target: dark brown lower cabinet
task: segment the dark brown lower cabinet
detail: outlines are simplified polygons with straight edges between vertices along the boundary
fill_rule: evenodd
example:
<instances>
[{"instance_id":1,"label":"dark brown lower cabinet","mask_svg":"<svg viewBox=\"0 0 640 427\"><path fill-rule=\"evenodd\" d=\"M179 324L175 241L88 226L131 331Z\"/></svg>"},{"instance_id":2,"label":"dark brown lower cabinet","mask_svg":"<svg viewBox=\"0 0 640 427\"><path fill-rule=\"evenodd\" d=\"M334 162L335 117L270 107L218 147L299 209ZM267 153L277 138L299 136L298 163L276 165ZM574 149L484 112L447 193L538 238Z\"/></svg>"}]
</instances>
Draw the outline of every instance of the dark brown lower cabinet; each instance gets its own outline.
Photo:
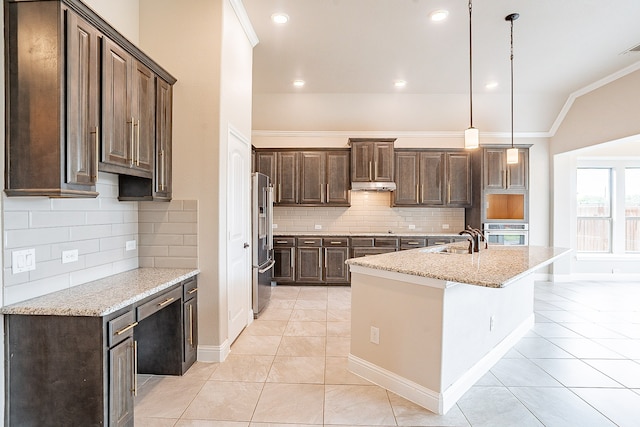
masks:
<instances>
[{"instance_id":1,"label":"dark brown lower cabinet","mask_svg":"<svg viewBox=\"0 0 640 427\"><path fill-rule=\"evenodd\" d=\"M296 282L303 283L322 283L323 281L322 273L323 267L322 247L298 247L296 251Z\"/></svg>"},{"instance_id":2,"label":"dark brown lower cabinet","mask_svg":"<svg viewBox=\"0 0 640 427\"><path fill-rule=\"evenodd\" d=\"M348 247L324 247L325 268L324 281L327 283L349 283L349 272L348 267L345 263L349 256L349 251Z\"/></svg>"},{"instance_id":3,"label":"dark brown lower cabinet","mask_svg":"<svg viewBox=\"0 0 640 427\"><path fill-rule=\"evenodd\" d=\"M294 269L295 263L295 247L274 247L274 258L275 262L274 267L273 280L280 284L291 283L295 281Z\"/></svg>"},{"instance_id":4,"label":"dark brown lower cabinet","mask_svg":"<svg viewBox=\"0 0 640 427\"><path fill-rule=\"evenodd\" d=\"M134 422L134 398L137 388L136 373L182 375L196 360L197 338L197 281L194 277L107 316L65 316L8 314L4 316L6 341L6 387L5 424L12 426L105 426L132 427Z\"/></svg>"}]
</instances>

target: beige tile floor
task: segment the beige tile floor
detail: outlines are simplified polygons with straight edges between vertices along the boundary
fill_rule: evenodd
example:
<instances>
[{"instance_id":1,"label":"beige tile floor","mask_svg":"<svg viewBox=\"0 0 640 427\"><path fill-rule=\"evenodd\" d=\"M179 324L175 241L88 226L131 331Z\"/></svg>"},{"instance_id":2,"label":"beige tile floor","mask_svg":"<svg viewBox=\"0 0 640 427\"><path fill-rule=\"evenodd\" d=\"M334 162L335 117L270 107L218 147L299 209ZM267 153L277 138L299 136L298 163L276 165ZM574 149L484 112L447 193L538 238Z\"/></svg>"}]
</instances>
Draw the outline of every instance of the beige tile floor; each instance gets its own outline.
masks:
<instances>
[{"instance_id":1,"label":"beige tile floor","mask_svg":"<svg viewBox=\"0 0 640 427\"><path fill-rule=\"evenodd\" d=\"M140 376L140 389L135 408L135 426L259 427L364 426L640 426L640 283L607 283L585 282L562 284L536 283L535 305L537 322L532 330L443 416L438 416L352 374L347 369L350 326L350 287L274 287L271 303L261 317L246 328L234 344L227 360L219 364L197 363L182 377Z\"/></svg>"}]
</instances>

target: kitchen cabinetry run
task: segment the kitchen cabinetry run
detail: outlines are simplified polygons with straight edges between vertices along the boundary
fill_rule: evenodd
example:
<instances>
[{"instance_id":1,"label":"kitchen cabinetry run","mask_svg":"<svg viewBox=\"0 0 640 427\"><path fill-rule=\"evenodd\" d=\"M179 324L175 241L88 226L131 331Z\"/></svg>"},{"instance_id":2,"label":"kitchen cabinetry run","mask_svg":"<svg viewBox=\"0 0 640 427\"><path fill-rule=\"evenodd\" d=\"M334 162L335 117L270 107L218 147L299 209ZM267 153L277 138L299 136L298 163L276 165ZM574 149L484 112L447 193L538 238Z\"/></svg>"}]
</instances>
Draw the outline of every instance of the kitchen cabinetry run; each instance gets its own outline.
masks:
<instances>
[{"instance_id":1,"label":"kitchen cabinetry run","mask_svg":"<svg viewBox=\"0 0 640 427\"><path fill-rule=\"evenodd\" d=\"M305 237L303 238L297 238L296 247L296 282L301 283L323 283L323 269L322 238L317 238Z\"/></svg>"},{"instance_id":2,"label":"kitchen cabinetry run","mask_svg":"<svg viewBox=\"0 0 640 427\"><path fill-rule=\"evenodd\" d=\"M302 151L292 150L255 150L255 163L256 171L267 175L271 178L274 189L274 204L282 206L350 206L350 191L349 170L350 154L348 150L323 150Z\"/></svg>"},{"instance_id":3,"label":"kitchen cabinetry run","mask_svg":"<svg viewBox=\"0 0 640 427\"><path fill-rule=\"evenodd\" d=\"M12 426L75 425L134 426L134 396L137 391L137 374L183 375L194 362L197 343L197 280L195 276L114 312L103 316L4 314L7 351L6 372L7 383L5 416L7 424Z\"/></svg>"},{"instance_id":4,"label":"kitchen cabinetry run","mask_svg":"<svg viewBox=\"0 0 640 427\"><path fill-rule=\"evenodd\" d=\"M344 284L349 282L349 272L345 262L349 257L348 237L334 237L332 238L323 238L324 272L324 283L333 283Z\"/></svg>"},{"instance_id":5,"label":"kitchen cabinetry run","mask_svg":"<svg viewBox=\"0 0 640 427\"><path fill-rule=\"evenodd\" d=\"M351 253L351 257L355 258L364 256L381 254L398 251L399 241L397 237L350 237Z\"/></svg>"},{"instance_id":6,"label":"kitchen cabinetry run","mask_svg":"<svg viewBox=\"0 0 640 427\"><path fill-rule=\"evenodd\" d=\"M153 200L152 183L158 165L153 163L158 134L156 90L161 83L172 85L177 80L127 40L79 0L53 0L47 1L5 0L5 29L7 36L5 59L7 66L7 97L6 170L5 191L9 196L42 195L52 197L96 197L97 170L148 179L148 183L132 180L134 189L126 188L124 192L130 199ZM162 178L170 184L170 168L165 167ZM170 192L163 191L156 196L158 200L170 198ZM165 159L171 152L163 147ZM161 135L165 145L171 140Z\"/></svg>"},{"instance_id":7,"label":"kitchen cabinetry run","mask_svg":"<svg viewBox=\"0 0 640 427\"><path fill-rule=\"evenodd\" d=\"M350 138L349 142L351 146L351 178L352 182L391 182L394 178L394 143L395 139L379 139L375 140L356 138Z\"/></svg>"},{"instance_id":8,"label":"kitchen cabinetry run","mask_svg":"<svg viewBox=\"0 0 640 427\"><path fill-rule=\"evenodd\" d=\"M392 206L398 206L466 207L471 205L471 158L468 153L462 152L423 150L397 150L395 155L396 171L395 181L397 186L396 191L392 193Z\"/></svg>"}]
</instances>

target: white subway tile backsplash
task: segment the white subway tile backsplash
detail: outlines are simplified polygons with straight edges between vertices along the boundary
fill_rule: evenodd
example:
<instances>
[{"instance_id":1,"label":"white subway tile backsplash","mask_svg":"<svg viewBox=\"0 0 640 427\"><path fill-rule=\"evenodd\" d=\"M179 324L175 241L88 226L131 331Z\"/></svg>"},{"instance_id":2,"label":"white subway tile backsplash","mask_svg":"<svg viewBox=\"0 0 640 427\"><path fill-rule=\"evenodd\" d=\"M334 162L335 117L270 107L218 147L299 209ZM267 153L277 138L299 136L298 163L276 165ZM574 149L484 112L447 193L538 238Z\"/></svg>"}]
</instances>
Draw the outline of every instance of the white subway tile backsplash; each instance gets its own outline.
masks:
<instances>
[{"instance_id":1,"label":"white subway tile backsplash","mask_svg":"<svg viewBox=\"0 0 640 427\"><path fill-rule=\"evenodd\" d=\"M87 268L81 270L75 271L70 273L70 286L74 286L107 277L111 275L115 274L113 264L104 264L93 267ZM133 267L132 269L137 267Z\"/></svg>"},{"instance_id":2,"label":"white subway tile backsplash","mask_svg":"<svg viewBox=\"0 0 640 427\"><path fill-rule=\"evenodd\" d=\"M66 228L47 228L35 230L31 229L11 230L5 231L5 248L9 249L23 247L30 247L50 243L58 243L68 241L70 234L70 229L65 227Z\"/></svg>"},{"instance_id":3,"label":"white subway tile backsplash","mask_svg":"<svg viewBox=\"0 0 640 427\"><path fill-rule=\"evenodd\" d=\"M65 289L69 287L69 274L48 277L44 279L28 282L13 286L5 286L4 291L4 302L6 305L43 295Z\"/></svg>"},{"instance_id":4,"label":"white subway tile backsplash","mask_svg":"<svg viewBox=\"0 0 640 427\"><path fill-rule=\"evenodd\" d=\"M274 207L274 222L278 224L277 233L315 231L314 224L322 224L322 232L386 232L390 229L394 232L407 232L436 233L443 232L441 226L443 222L450 225L450 230L461 230L464 226L464 209L452 208L390 208L390 193L380 192L351 192L351 208L321 207L316 208L304 207L291 208L279 207ZM415 229L409 231L408 224L414 225Z\"/></svg>"},{"instance_id":5,"label":"white subway tile backsplash","mask_svg":"<svg viewBox=\"0 0 640 427\"><path fill-rule=\"evenodd\" d=\"M98 253L88 254L84 256L85 264L87 268L94 267L100 265L107 264L111 264L115 262L124 258L125 251L124 248L120 249L102 250Z\"/></svg>"},{"instance_id":6,"label":"white subway tile backsplash","mask_svg":"<svg viewBox=\"0 0 640 427\"><path fill-rule=\"evenodd\" d=\"M52 201L55 200L41 197L12 197L10 198L3 194L4 203L3 204L3 211L7 212L16 211L30 212L31 211L46 211L52 209Z\"/></svg>"},{"instance_id":7,"label":"white subway tile backsplash","mask_svg":"<svg viewBox=\"0 0 640 427\"><path fill-rule=\"evenodd\" d=\"M188 223L197 224L197 212L193 211L179 211L181 212L174 211L170 211L168 221L172 223Z\"/></svg>"},{"instance_id":8,"label":"white subway tile backsplash","mask_svg":"<svg viewBox=\"0 0 640 427\"><path fill-rule=\"evenodd\" d=\"M18 212L5 212L4 219L4 230L21 229L28 228L29 224L29 213L24 211Z\"/></svg>"},{"instance_id":9,"label":"white subway tile backsplash","mask_svg":"<svg viewBox=\"0 0 640 427\"><path fill-rule=\"evenodd\" d=\"M86 224L86 216L85 212L77 211L79 212L71 211L56 211L44 212L36 211L30 213L30 228L59 227L66 227Z\"/></svg>"},{"instance_id":10,"label":"white subway tile backsplash","mask_svg":"<svg viewBox=\"0 0 640 427\"><path fill-rule=\"evenodd\" d=\"M139 246L170 245L184 245L184 236L179 234L173 235L164 234L162 235L155 234L153 233L147 234L139 233Z\"/></svg>"},{"instance_id":11,"label":"white subway tile backsplash","mask_svg":"<svg viewBox=\"0 0 640 427\"><path fill-rule=\"evenodd\" d=\"M124 223L124 211L97 211L93 212L91 211L86 213L86 224L89 225L114 224Z\"/></svg>"},{"instance_id":12,"label":"white subway tile backsplash","mask_svg":"<svg viewBox=\"0 0 640 427\"><path fill-rule=\"evenodd\" d=\"M170 257L165 258L161 257L156 257L154 263L154 267L161 268L197 268L197 258L189 257L188 258Z\"/></svg>"},{"instance_id":13,"label":"white subway tile backsplash","mask_svg":"<svg viewBox=\"0 0 640 427\"><path fill-rule=\"evenodd\" d=\"M101 209L100 204L101 199L102 195L97 198L93 198L85 199L87 198L67 199L62 198L58 199L51 199L50 203L51 205L51 210L58 211L97 211Z\"/></svg>"},{"instance_id":14,"label":"white subway tile backsplash","mask_svg":"<svg viewBox=\"0 0 640 427\"><path fill-rule=\"evenodd\" d=\"M104 238L108 237L112 235L112 228L110 224L106 225L102 225L80 226L73 227L69 229L70 240L80 240L89 239Z\"/></svg>"}]
</instances>

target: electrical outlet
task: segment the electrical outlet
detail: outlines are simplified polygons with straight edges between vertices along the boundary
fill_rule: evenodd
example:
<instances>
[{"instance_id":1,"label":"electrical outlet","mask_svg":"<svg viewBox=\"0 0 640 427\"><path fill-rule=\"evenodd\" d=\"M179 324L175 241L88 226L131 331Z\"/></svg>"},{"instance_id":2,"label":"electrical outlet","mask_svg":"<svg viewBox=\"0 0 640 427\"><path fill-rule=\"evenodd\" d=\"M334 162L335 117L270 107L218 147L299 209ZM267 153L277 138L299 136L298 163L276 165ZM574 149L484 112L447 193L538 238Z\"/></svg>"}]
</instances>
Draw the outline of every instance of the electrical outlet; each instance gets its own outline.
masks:
<instances>
[{"instance_id":1,"label":"electrical outlet","mask_svg":"<svg viewBox=\"0 0 640 427\"><path fill-rule=\"evenodd\" d=\"M322 229L322 225L317 224L314 226L315 230L320 230Z\"/></svg>"},{"instance_id":2,"label":"electrical outlet","mask_svg":"<svg viewBox=\"0 0 640 427\"><path fill-rule=\"evenodd\" d=\"M441 226L443 230L445 230L449 229L449 224L442 224L442 226Z\"/></svg>"},{"instance_id":3,"label":"electrical outlet","mask_svg":"<svg viewBox=\"0 0 640 427\"><path fill-rule=\"evenodd\" d=\"M413 230L416 228L414 224L409 224L408 229Z\"/></svg>"},{"instance_id":4,"label":"electrical outlet","mask_svg":"<svg viewBox=\"0 0 640 427\"><path fill-rule=\"evenodd\" d=\"M489 329L491 332L494 328L495 324L495 316L490 316Z\"/></svg>"},{"instance_id":5,"label":"electrical outlet","mask_svg":"<svg viewBox=\"0 0 640 427\"><path fill-rule=\"evenodd\" d=\"M64 251L63 250L61 259L63 264L66 263L77 262L78 260L78 251L79 250L75 249L74 250L70 250Z\"/></svg>"},{"instance_id":6,"label":"electrical outlet","mask_svg":"<svg viewBox=\"0 0 640 427\"><path fill-rule=\"evenodd\" d=\"M126 242L126 251L131 251L136 249L136 240L131 240Z\"/></svg>"},{"instance_id":7,"label":"electrical outlet","mask_svg":"<svg viewBox=\"0 0 640 427\"><path fill-rule=\"evenodd\" d=\"M379 328L372 326L371 325L370 332L370 342L375 344L379 344Z\"/></svg>"},{"instance_id":8,"label":"electrical outlet","mask_svg":"<svg viewBox=\"0 0 640 427\"><path fill-rule=\"evenodd\" d=\"M272 225L272 229L276 229L278 228L278 224L273 223Z\"/></svg>"},{"instance_id":9,"label":"electrical outlet","mask_svg":"<svg viewBox=\"0 0 640 427\"><path fill-rule=\"evenodd\" d=\"M12 252L12 273L15 274L28 271L35 270L36 266L35 249L27 249Z\"/></svg>"}]
</instances>

